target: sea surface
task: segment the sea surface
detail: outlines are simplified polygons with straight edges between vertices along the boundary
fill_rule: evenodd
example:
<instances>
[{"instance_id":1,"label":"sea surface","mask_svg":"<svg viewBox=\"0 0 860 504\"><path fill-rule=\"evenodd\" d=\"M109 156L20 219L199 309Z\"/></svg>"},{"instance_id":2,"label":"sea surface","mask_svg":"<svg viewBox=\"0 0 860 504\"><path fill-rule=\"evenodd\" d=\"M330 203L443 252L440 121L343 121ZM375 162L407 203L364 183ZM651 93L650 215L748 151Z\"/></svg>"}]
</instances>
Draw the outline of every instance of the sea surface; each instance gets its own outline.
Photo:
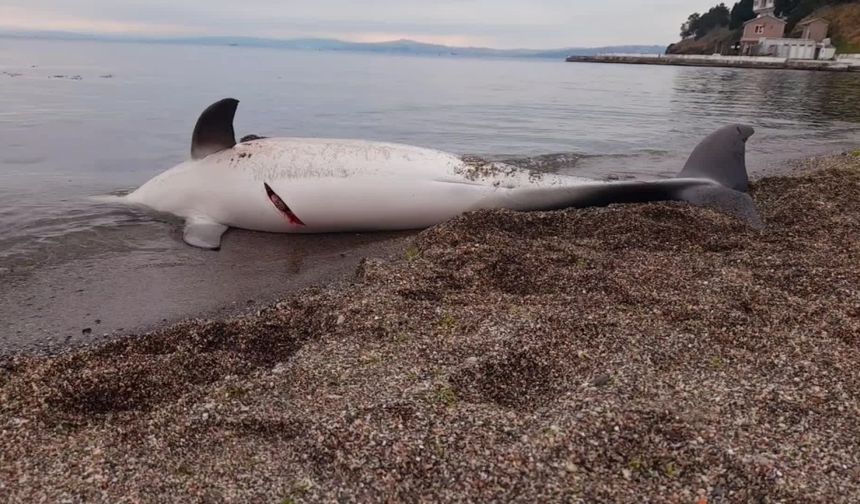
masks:
<instances>
[{"instance_id":1,"label":"sea surface","mask_svg":"<svg viewBox=\"0 0 860 504\"><path fill-rule=\"evenodd\" d=\"M730 122L750 123L759 130L750 146L753 163L857 145L860 132L860 75L804 72L583 64L548 61L437 58L225 47L0 39L0 260L3 268L44 258L145 246L158 248L161 240L177 239L145 232L153 217L93 203L88 196L127 191L187 157L191 132L198 114L212 101L229 96L241 99L236 134L357 138L392 141L496 158L520 158L543 169L586 173L597 177L668 176L679 169L688 150L713 129ZM115 227L138 227L149 242L113 242Z\"/></svg>"},{"instance_id":2,"label":"sea surface","mask_svg":"<svg viewBox=\"0 0 860 504\"><path fill-rule=\"evenodd\" d=\"M397 56L229 47L0 39L0 354L18 351L55 351L119 334L133 334L190 317L227 315L265 304L306 286L348 277L362 257L386 255L403 247L403 236L379 233L321 236L287 236L232 230L225 235L221 252L201 251L181 243L181 223L135 210L93 202L92 196L126 192L188 157L192 129L201 110L225 96L241 99L236 125L237 135L363 138L406 143L514 162L531 168L603 178L649 178L673 176L697 142L719 126L736 122L753 124L759 132L749 143L749 166L754 176L787 159L860 147L860 75L783 71L579 64L552 61Z\"/></svg>"}]
</instances>

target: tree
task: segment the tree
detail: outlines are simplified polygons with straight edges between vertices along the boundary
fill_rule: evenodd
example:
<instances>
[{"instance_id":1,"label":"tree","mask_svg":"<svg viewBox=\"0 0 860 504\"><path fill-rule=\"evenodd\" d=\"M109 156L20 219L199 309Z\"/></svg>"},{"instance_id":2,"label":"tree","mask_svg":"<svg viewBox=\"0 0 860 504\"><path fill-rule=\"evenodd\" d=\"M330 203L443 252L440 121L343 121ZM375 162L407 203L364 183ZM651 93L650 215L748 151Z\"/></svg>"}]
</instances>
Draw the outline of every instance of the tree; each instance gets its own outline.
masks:
<instances>
[{"instance_id":1,"label":"tree","mask_svg":"<svg viewBox=\"0 0 860 504\"><path fill-rule=\"evenodd\" d=\"M745 22L756 17L753 8L754 4L754 0L742 0L734 5L731 11L729 27L734 30L743 26Z\"/></svg>"},{"instance_id":2,"label":"tree","mask_svg":"<svg viewBox=\"0 0 860 504\"><path fill-rule=\"evenodd\" d=\"M728 26L730 23L730 11L723 2L717 6L712 8L706 13L701 16L697 25L695 32L696 38L701 38L711 31L716 28Z\"/></svg>"},{"instance_id":3,"label":"tree","mask_svg":"<svg viewBox=\"0 0 860 504\"><path fill-rule=\"evenodd\" d=\"M810 15L817 9L826 5L842 3L842 0L775 0L775 14L782 17L788 21L787 30L790 32L801 20Z\"/></svg>"},{"instance_id":4,"label":"tree","mask_svg":"<svg viewBox=\"0 0 860 504\"><path fill-rule=\"evenodd\" d=\"M695 35L699 27L701 16L699 13L694 13L689 16L687 21L681 26L681 37L685 39Z\"/></svg>"},{"instance_id":5,"label":"tree","mask_svg":"<svg viewBox=\"0 0 860 504\"><path fill-rule=\"evenodd\" d=\"M775 0L775 15L787 17L801 4L802 0Z\"/></svg>"}]
</instances>

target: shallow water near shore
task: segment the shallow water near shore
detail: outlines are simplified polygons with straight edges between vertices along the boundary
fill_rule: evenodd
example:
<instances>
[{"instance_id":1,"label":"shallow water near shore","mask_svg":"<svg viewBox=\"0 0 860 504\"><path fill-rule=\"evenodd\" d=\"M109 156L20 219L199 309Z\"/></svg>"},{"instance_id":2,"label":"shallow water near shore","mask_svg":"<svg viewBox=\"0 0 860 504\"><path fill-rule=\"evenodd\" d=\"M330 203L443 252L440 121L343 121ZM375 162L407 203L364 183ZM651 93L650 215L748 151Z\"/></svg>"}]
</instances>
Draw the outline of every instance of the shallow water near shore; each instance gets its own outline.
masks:
<instances>
[{"instance_id":1,"label":"shallow water near shore","mask_svg":"<svg viewBox=\"0 0 860 504\"><path fill-rule=\"evenodd\" d=\"M199 112L211 102L228 95L241 99L236 134L359 138L400 142L497 159L512 159L526 167L605 178L662 177L676 173L694 144L717 127L732 122L751 123L759 131L748 147L752 175L778 171L784 159L847 149L860 144L860 75L799 72L571 64L565 62L381 56L239 48L10 40L0 39L0 279L0 329L6 329L0 351L51 345L209 312L246 296L260 301L349 269L359 251L396 249L397 239L382 234L295 238L234 231L226 237L223 252L214 254L189 249L179 242L178 225L132 210L93 203L90 196L127 191L186 158L192 129ZM290 269L298 250L304 248L308 266Z\"/></svg>"}]
</instances>

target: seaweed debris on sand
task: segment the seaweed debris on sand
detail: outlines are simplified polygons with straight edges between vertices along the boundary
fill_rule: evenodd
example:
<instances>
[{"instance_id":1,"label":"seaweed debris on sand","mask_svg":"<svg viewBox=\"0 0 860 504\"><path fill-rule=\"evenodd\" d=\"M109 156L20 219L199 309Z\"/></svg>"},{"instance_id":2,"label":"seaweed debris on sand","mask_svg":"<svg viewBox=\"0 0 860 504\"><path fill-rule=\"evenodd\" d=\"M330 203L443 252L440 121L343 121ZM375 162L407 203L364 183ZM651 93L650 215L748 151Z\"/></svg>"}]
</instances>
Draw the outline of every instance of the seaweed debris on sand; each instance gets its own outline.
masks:
<instances>
[{"instance_id":1,"label":"seaweed debris on sand","mask_svg":"<svg viewBox=\"0 0 860 504\"><path fill-rule=\"evenodd\" d=\"M463 216L419 234L404 258L392 261L367 260L349 287L305 291L252 316L226 321L192 321L161 331L55 357L15 357L0 364L0 501L172 502L466 501L735 502L859 502L860 492L860 159L848 155L808 161L813 174L760 180L752 189L768 228L754 231L719 213L682 204L664 203L539 213L484 211Z\"/></svg>"}]
</instances>

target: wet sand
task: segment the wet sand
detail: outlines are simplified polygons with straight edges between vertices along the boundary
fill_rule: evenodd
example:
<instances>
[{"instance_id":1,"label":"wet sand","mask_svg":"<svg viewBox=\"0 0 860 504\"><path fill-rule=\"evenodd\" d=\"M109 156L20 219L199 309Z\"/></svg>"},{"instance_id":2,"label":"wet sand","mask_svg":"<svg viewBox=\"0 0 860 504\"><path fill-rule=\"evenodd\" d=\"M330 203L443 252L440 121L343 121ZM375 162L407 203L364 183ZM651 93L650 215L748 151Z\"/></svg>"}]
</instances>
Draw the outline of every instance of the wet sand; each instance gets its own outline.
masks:
<instances>
[{"instance_id":1,"label":"wet sand","mask_svg":"<svg viewBox=\"0 0 860 504\"><path fill-rule=\"evenodd\" d=\"M225 320L196 320L60 356L8 358L0 367L0 501L173 502L465 501L706 502L855 502L860 500L860 232L860 158L839 156L794 163L795 171L820 170L804 176L768 178L755 183L752 192L768 228L759 232L711 210L666 203L538 213L480 212L466 215L399 242L403 252L361 262L354 277L336 286L305 289L247 316Z\"/></svg>"},{"instance_id":2,"label":"wet sand","mask_svg":"<svg viewBox=\"0 0 860 504\"><path fill-rule=\"evenodd\" d=\"M402 250L404 238L415 233L336 234L313 236L288 236L230 230L221 252L204 251L185 246L178 237L167 249L123 251L90 258L52 261L0 275L0 332L0 355L23 352L53 353L109 339L152 330L193 317L222 317L233 316L262 307L288 294L313 285L332 284L350 277L363 257L384 257ZM154 233L175 233L178 228L164 223ZM121 231L131 235L137 229Z\"/></svg>"}]
</instances>

